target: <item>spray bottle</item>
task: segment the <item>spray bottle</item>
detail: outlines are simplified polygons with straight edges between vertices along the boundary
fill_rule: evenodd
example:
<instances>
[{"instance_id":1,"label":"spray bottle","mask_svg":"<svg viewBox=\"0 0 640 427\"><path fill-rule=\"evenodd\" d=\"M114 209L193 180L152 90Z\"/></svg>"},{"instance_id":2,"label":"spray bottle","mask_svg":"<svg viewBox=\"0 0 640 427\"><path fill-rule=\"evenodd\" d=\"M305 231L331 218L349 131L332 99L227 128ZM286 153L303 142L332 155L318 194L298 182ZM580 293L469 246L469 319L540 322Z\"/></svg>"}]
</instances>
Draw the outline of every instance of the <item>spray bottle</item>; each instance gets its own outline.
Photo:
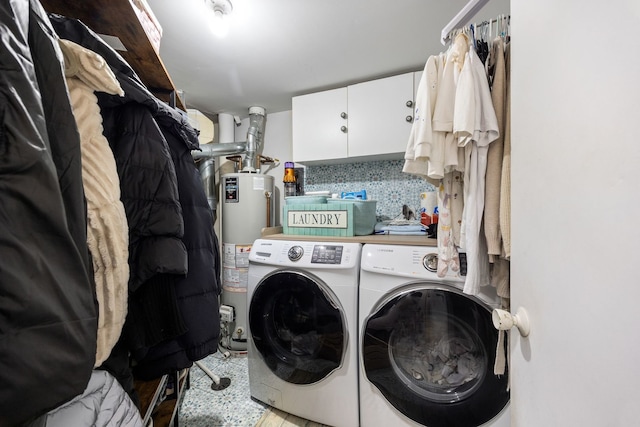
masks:
<instances>
[{"instance_id":1,"label":"spray bottle","mask_svg":"<svg viewBox=\"0 0 640 427\"><path fill-rule=\"evenodd\" d=\"M296 187L296 180L294 168L294 162L285 162L285 172L283 180L284 187L285 197L293 196L297 196Z\"/></svg>"}]
</instances>

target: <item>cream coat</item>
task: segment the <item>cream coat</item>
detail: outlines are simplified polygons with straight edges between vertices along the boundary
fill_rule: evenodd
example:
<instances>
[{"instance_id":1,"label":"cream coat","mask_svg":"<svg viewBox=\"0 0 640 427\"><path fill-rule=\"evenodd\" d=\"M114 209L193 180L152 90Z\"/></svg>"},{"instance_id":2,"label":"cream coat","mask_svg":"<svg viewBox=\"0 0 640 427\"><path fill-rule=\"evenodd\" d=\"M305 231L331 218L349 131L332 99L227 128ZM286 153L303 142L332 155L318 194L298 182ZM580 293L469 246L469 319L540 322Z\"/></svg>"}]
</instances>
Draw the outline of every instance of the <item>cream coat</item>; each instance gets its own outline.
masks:
<instances>
[{"instance_id":1,"label":"cream coat","mask_svg":"<svg viewBox=\"0 0 640 427\"><path fill-rule=\"evenodd\" d=\"M110 354L122 331L127 312L129 268L128 261L128 225L123 205L120 199L120 183L113 154L107 140L103 135L102 118L94 91L99 91L122 96L123 92L111 70L101 56L68 40L59 40L64 57L66 78L73 110L81 140L82 166L82 176L87 204L87 241L92 257L99 311L96 359L95 366L100 366Z\"/></svg>"}]
</instances>

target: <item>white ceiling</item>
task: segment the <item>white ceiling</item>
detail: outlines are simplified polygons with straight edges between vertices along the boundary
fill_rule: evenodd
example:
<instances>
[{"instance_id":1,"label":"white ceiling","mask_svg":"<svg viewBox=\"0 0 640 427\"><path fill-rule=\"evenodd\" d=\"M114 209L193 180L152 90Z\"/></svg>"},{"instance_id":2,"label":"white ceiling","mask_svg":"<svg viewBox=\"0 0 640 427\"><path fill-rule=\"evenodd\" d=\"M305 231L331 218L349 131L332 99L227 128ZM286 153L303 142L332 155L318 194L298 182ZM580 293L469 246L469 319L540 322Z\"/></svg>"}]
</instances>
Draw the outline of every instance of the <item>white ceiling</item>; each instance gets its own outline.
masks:
<instances>
[{"instance_id":1,"label":"white ceiling","mask_svg":"<svg viewBox=\"0 0 640 427\"><path fill-rule=\"evenodd\" d=\"M229 34L223 40L214 36L209 28L204 0L147 0L163 29L160 55L176 87L184 92L187 106L208 114L225 113L246 117L250 106L263 106L268 113L290 110L292 96L343 86L349 84L421 69L429 55L443 51L440 39L441 30L466 4L467 0L233 0L234 9ZM473 20L477 22L509 13L510 0L491 0Z\"/></svg>"}]
</instances>

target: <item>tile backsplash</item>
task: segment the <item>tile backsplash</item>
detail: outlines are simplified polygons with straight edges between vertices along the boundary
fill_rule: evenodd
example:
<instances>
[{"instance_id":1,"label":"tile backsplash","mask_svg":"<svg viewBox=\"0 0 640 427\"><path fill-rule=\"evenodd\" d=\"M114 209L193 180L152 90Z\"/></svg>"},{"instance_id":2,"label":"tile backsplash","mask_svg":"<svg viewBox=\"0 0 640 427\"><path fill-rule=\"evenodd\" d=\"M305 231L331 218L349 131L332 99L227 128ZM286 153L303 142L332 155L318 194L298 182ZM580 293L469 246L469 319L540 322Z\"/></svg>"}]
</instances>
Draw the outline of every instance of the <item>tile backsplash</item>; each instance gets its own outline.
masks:
<instances>
[{"instance_id":1,"label":"tile backsplash","mask_svg":"<svg viewBox=\"0 0 640 427\"><path fill-rule=\"evenodd\" d=\"M402 207L404 203L417 213L420 207L420 192L436 190L433 186L422 178L401 172L405 160L390 160L330 165L306 166L304 185L305 192L316 191L328 191L339 194L344 191L355 191L366 190L368 200L377 200L376 213L378 221L389 219L393 219L402 215Z\"/></svg>"}]
</instances>

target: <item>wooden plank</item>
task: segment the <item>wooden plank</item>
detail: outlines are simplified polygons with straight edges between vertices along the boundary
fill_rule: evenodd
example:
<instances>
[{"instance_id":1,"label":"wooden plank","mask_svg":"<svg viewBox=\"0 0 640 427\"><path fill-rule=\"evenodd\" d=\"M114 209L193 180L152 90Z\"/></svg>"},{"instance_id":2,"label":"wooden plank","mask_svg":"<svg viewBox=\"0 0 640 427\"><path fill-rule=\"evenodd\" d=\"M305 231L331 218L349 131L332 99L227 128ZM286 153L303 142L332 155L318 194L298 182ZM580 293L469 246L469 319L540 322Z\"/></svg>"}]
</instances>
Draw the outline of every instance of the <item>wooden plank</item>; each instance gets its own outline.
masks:
<instances>
[{"instance_id":1,"label":"wooden plank","mask_svg":"<svg viewBox=\"0 0 640 427\"><path fill-rule=\"evenodd\" d=\"M127 50L126 52L118 51L139 76L142 81L152 93L165 102L169 102L170 93L175 91L175 87L159 55L150 41L129 0L95 0L89 1L67 0L40 0L43 6L47 12L54 13L78 19L98 34L104 34L118 37ZM180 97L176 95L176 107L186 110Z\"/></svg>"},{"instance_id":2,"label":"wooden plank","mask_svg":"<svg viewBox=\"0 0 640 427\"><path fill-rule=\"evenodd\" d=\"M261 235L262 239L275 240L282 240L293 241L298 240L303 241L326 242L348 242L393 245L403 245L428 246L437 247L437 239L424 236L383 235L373 235L346 237L334 236L317 236L277 233L274 234L270 233Z\"/></svg>"},{"instance_id":3,"label":"wooden plank","mask_svg":"<svg viewBox=\"0 0 640 427\"><path fill-rule=\"evenodd\" d=\"M156 392L161 385L162 380L163 379L159 378L154 380L148 381L134 380L134 388L137 392L140 405L141 416L145 416Z\"/></svg>"},{"instance_id":4,"label":"wooden plank","mask_svg":"<svg viewBox=\"0 0 640 427\"><path fill-rule=\"evenodd\" d=\"M274 408L270 408L265 412L256 425L256 427L280 427L286 415L283 411L278 410Z\"/></svg>"},{"instance_id":5,"label":"wooden plank","mask_svg":"<svg viewBox=\"0 0 640 427\"><path fill-rule=\"evenodd\" d=\"M254 427L331 427L304 419L275 408L269 408L263 415Z\"/></svg>"}]
</instances>

